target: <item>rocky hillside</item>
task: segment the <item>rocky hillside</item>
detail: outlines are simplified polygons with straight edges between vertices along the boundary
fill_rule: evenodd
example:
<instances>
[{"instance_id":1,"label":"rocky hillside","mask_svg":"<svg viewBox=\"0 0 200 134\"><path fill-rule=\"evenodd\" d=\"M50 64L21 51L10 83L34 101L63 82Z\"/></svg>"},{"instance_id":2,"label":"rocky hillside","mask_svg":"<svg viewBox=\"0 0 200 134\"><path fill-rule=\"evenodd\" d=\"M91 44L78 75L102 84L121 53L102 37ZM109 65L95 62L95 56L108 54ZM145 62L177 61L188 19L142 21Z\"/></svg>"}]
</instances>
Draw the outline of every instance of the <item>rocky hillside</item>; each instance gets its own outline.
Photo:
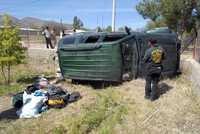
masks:
<instances>
[{"instance_id":1,"label":"rocky hillside","mask_svg":"<svg viewBox=\"0 0 200 134\"><path fill-rule=\"evenodd\" d=\"M45 20L40 19L31 17L25 17L21 19L19 19L10 15L9 16L14 26L15 25L22 27L36 28L40 28L49 25L47 26L57 27L61 27L61 24L58 22L53 21ZM69 29L73 28L72 27L72 25L70 24L63 24L63 27ZM0 13L0 25L2 25L3 14L2 16Z\"/></svg>"}]
</instances>

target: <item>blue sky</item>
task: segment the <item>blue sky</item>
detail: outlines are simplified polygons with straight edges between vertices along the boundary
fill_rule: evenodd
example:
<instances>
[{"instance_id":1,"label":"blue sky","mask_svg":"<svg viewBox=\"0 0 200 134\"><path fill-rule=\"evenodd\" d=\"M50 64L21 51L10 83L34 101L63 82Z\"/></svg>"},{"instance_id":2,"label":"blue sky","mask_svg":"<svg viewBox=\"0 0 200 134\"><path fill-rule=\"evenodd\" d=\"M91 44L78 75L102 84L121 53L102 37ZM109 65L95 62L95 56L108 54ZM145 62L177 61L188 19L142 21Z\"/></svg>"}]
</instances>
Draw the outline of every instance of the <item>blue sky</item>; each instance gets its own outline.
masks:
<instances>
[{"instance_id":1,"label":"blue sky","mask_svg":"<svg viewBox=\"0 0 200 134\"><path fill-rule=\"evenodd\" d=\"M111 25L112 7L112 0L0 0L0 13L8 13L19 18L28 17L26 16L41 18L41 19L50 20L60 21L61 17L64 23L72 23L73 18L74 16L78 16L83 22L85 27L90 28L94 28L98 26L102 26L107 27L105 26ZM140 1L138 0L116 0L117 2L117 7L116 26L117 28L126 25L133 28L133 29L145 27L146 21L139 15L135 9L135 5Z\"/></svg>"}]
</instances>

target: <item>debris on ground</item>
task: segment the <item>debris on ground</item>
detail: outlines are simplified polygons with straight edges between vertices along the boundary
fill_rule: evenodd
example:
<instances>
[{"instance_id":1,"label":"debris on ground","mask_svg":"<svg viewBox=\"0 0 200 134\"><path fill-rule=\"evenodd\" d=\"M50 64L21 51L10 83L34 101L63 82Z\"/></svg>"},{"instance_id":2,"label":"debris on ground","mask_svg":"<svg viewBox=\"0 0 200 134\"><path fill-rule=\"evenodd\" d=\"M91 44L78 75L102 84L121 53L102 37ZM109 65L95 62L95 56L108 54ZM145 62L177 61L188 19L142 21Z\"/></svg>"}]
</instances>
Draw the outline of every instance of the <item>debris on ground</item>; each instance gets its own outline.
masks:
<instances>
[{"instance_id":1,"label":"debris on ground","mask_svg":"<svg viewBox=\"0 0 200 134\"><path fill-rule=\"evenodd\" d=\"M41 77L41 78L36 79L33 85L28 86L23 92L20 92L13 96L12 102L14 107L17 109L18 109L16 113L20 118L26 118L39 117L41 113L46 111L50 108L63 108L69 103L71 103L77 101L79 98L80 100L80 93L78 92L74 92L70 93L64 89L63 89L60 87L55 86L51 84L49 84L49 81L45 78Z\"/></svg>"}]
</instances>

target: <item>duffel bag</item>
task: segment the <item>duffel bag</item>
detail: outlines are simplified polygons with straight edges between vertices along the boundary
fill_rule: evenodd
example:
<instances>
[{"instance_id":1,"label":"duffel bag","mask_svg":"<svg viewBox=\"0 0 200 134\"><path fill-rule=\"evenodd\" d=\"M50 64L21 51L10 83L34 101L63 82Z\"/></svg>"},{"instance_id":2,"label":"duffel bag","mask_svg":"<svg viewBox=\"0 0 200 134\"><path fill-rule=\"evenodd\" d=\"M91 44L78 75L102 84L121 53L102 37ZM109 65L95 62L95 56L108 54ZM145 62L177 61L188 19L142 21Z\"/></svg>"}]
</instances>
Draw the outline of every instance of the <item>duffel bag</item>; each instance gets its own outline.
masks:
<instances>
[{"instance_id":1,"label":"duffel bag","mask_svg":"<svg viewBox=\"0 0 200 134\"><path fill-rule=\"evenodd\" d=\"M60 99L62 98L58 99L48 99L47 104L49 108L62 108L66 106L66 104L64 100L65 99Z\"/></svg>"}]
</instances>

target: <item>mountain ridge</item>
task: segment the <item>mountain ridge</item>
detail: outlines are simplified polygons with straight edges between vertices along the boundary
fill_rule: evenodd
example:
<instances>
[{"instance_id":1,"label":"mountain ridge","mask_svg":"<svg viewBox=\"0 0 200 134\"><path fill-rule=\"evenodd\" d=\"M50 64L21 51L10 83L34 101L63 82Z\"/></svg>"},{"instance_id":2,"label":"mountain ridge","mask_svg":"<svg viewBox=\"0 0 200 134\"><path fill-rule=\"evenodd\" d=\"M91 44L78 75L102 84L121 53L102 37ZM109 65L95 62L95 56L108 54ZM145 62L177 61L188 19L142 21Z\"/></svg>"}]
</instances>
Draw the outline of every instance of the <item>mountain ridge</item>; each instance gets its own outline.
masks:
<instances>
[{"instance_id":1,"label":"mountain ridge","mask_svg":"<svg viewBox=\"0 0 200 134\"><path fill-rule=\"evenodd\" d=\"M17 19L19 18L9 15L8 15L12 22L12 24L18 26L22 28L33 28L38 29L42 28L46 26L55 27L62 27L66 29L72 29L72 24L65 24L65 23L62 25L58 22L50 20L44 20L39 18L31 17L30 16L22 18L23 19ZM0 25L4 24L3 23L3 15L0 14Z\"/></svg>"}]
</instances>

